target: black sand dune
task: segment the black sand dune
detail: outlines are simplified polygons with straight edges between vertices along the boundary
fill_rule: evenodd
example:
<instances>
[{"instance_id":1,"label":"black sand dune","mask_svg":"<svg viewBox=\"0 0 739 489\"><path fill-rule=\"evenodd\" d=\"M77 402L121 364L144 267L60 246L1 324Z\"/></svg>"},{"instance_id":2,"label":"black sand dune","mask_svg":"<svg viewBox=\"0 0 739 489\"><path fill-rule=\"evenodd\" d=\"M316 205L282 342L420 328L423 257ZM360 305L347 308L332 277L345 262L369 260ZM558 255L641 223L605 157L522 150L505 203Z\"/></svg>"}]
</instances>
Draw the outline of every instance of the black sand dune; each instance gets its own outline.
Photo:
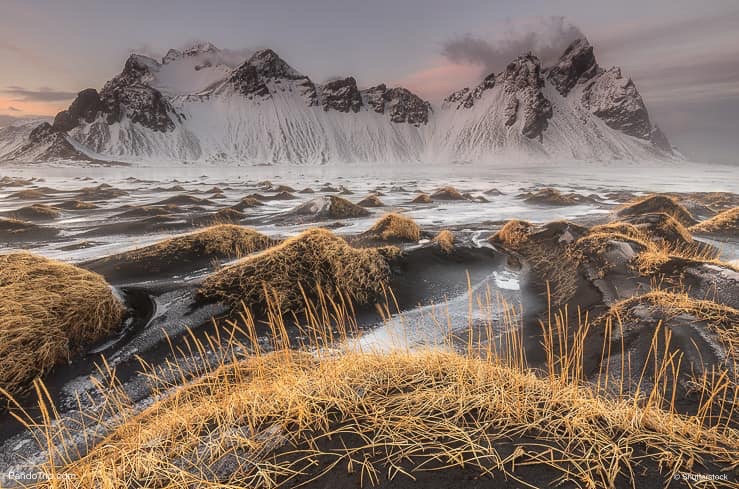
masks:
<instances>
[{"instance_id":1,"label":"black sand dune","mask_svg":"<svg viewBox=\"0 0 739 489\"><path fill-rule=\"evenodd\" d=\"M102 224L80 234L83 237L90 237L116 235L141 235L158 233L168 231L184 230L193 226L190 222L173 216L155 216L129 221L114 222L107 224Z\"/></svg>"},{"instance_id":2,"label":"black sand dune","mask_svg":"<svg viewBox=\"0 0 739 489\"><path fill-rule=\"evenodd\" d=\"M517 196L528 203L533 204L552 206L563 206L576 205L584 203L592 203L596 201L592 198L587 196L583 196L576 193L563 193L554 188L547 187L533 192L527 192Z\"/></svg>"},{"instance_id":3,"label":"black sand dune","mask_svg":"<svg viewBox=\"0 0 739 489\"><path fill-rule=\"evenodd\" d=\"M66 210L76 211L79 210L90 210L99 208L96 204L79 200L69 200L62 202L55 205L57 207Z\"/></svg>"},{"instance_id":4,"label":"black sand dune","mask_svg":"<svg viewBox=\"0 0 739 489\"><path fill-rule=\"evenodd\" d=\"M32 205L23 207L16 210L4 213L5 216L16 219L36 222L41 221L51 221L60 217L61 213L60 208L44 204L34 204Z\"/></svg>"},{"instance_id":5,"label":"black sand dune","mask_svg":"<svg viewBox=\"0 0 739 489\"><path fill-rule=\"evenodd\" d=\"M283 222L314 222L331 219L345 219L368 216L370 214L368 210L341 197L333 196L321 196L301 204L277 217L272 220Z\"/></svg>"},{"instance_id":6,"label":"black sand dune","mask_svg":"<svg viewBox=\"0 0 739 489\"><path fill-rule=\"evenodd\" d=\"M211 269L217 261L237 258L276 244L275 241L251 229L238 226L221 224L191 233L167 239L155 244L123 253L83 263L83 267L101 274L114 284L127 283L137 280L141 281L171 278L175 275L185 275L204 268Z\"/></svg>"},{"instance_id":7,"label":"black sand dune","mask_svg":"<svg viewBox=\"0 0 739 489\"><path fill-rule=\"evenodd\" d=\"M436 190L430 195L431 199L436 200L448 200L452 201L459 200L465 200L465 197L455 188L451 186L445 186L447 187L442 187Z\"/></svg>"},{"instance_id":8,"label":"black sand dune","mask_svg":"<svg viewBox=\"0 0 739 489\"><path fill-rule=\"evenodd\" d=\"M0 217L0 242L11 245L17 243L44 240L48 240L53 238L60 233L60 230L50 226L44 226L15 219Z\"/></svg>"},{"instance_id":9,"label":"black sand dune","mask_svg":"<svg viewBox=\"0 0 739 489\"><path fill-rule=\"evenodd\" d=\"M180 194L157 202L151 205L157 205L161 206L165 205L198 206L207 206L215 204L210 200L194 196L187 194Z\"/></svg>"},{"instance_id":10,"label":"black sand dune","mask_svg":"<svg viewBox=\"0 0 739 489\"><path fill-rule=\"evenodd\" d=\"M87 187L80 189L75 197L77 200L88 201L107 201L116 199L120 197L130 195L127 191L113 187L107 184L101 184L95 187Z\"/></svg>"},{"instance_id":11,"label":"black sand dune","mask_svg":"<svg viewBox=\"0 0 739 489\"><path fill-rule=\"evenodd\" d=\"M125 211L115 215L112 217L119 218L127 218L150 217L168 216L173 214L177 214L180 210L176 204L169 204L165 205L153 205L131 206Z\"/></svg>"}]
</instances>

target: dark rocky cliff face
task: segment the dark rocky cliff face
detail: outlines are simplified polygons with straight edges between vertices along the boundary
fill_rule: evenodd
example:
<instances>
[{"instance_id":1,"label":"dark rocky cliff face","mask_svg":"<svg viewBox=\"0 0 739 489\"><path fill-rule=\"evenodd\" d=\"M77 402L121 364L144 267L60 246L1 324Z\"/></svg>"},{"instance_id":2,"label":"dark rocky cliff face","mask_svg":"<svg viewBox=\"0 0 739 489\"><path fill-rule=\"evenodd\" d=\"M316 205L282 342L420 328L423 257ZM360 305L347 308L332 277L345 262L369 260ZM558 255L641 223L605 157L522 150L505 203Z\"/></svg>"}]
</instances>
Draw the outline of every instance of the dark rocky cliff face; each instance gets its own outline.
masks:
<instances>
[{"instance_id":1,"label":"dark rocky cliff face","mask_svg":"<svg viewBox=\"0 0 739 489\"><path fill-rule=\"evenodd\" d=\"M299 73L290 66L271 49L264 49L256 52L250 57L247 63L255 67L259 75L264 78L296 80L308 77Z\"/></svg>"},{"instance_id":2,"label":"dark rocky cliff face","mask_svg":"<svg viewBox=\"0 0 739 489\"><path fill-rule=\"evenodd\" d=\"M568 96L574 87L583 83L582 103L592 113L601 119L610 127L632 136L651 141L660 149L671 152L671 148L664 134L660 131L653 136L653 130L647 109L641 96L632 80L622 75L620 68L615 67L605 71L597 65L592 46L586 39L581 38L574 41L565 51L556 64L547 70L547 80L564 96Z\"/></svg>"},{"instance_id":3,"label":"dark rocky cliff face","mask_svg":"<svg viewBox=\"0 0 739 489\"><path fill-rule=\"evenodd\" d=\"M64 132L72 129L78 126L81 120L90 123L94 121L98 113L101 109L101 101L97 90L89 88L80 92L67 110L62 111L57 114L52 125L53 130L59 132Z\"/></svg>"},{"instance_id":4,"label":"dark rocky cliff face","mask_svg":"<svg viewBox=\"0 0 739 489\"><path fill-rule=\"evenodd\" d=\"M503 108L504 124L509 127L514 125L519 119L523 119L521 133L532 139L542 139L542 135L548 125L548 120L553 116L552 105L542 92L544 85L540 63L537 57L528 54L517 58L506 66L505 70L497 74L493 73L489 75L477 86L471 89L465 88L453 93L444 100L444 104L454 107L459 110L469 109L490 90L499 87L504 93Z\"/></svg>"},{"instance_id":5,"label":"dark rocky cliff face","mask_svg":"<svg viewBox=\"0 0 739 489\"><path fill-rule=\"evenodd\" d=\"M356 80L351 76L346 78L332 81L324 84L321 91L322 103L324 111L333 110L341 112L352 112L357 113L362 107L362 98L360 92L357 87Z\"/></svg>"},{"instance_id":6,"label":"dark rocky cliff face","mask_svg":"<svg viewBox=\"0 0 739 489\"><path fill-rule=\"evenodd\" d=\"M547 70L547 79L563 96L567 96L572 89L578 82L582 82L590 79L602 71L599 67L594 56L593 48L586 39L581 38L574 41L565 51L556 64Z\"/></svg>"},{"instance_id":7,"label":"dark rocky cliff face","mask_svg":"<svg viewBox=\"0 0 739 489\"><path fill-rule=\"evenodd\" d=\"M623 76L620 69L616 67L602 73L595 77L586 86L582 96L582 102L593 114L600 118L610 127L629 135L643 139L649 140L652 129L648 113L642 98L631 79Z\"/></svg>"},{"instance_id":8,"label":"dark rocky cliff face","mask_svg":"<svg viewBox=\"0 0 739 489\"><path fill-rule=\"evenodd\" d=\"M388 89L384 83L365 90L361 92L366 98L368 106L377 113L383 114L387 113L393 123L409 123L417 126L427 124L432 110L430 104L408 90L404 88L399 87Z\"/></svg>"},{"instance_id":9,"label":"dark rocky cliff face","mask_svg":"<svg viewBox=\"0 0 739 489\"><path fill-rule=\"evenodd\" d=\"M519 118L523 118L522 134L532 139L537 138L541 139L543 133L548 126L548 120L553 116L552 105L542 92L544 81L541 75L541 69L539 59L529 54L518 58L509 64L504 72L497 76L496 82L502 85L506 100L505 113L507 126L513 125Z\"/></svg>"},{"instance_id":10,"label":"dark rocky cliff face","mask_svg":"<svg viewBox=\"0 0 739 489\"><path fill-rule=\"evenodd\" d=\"M646 106L634 83L630 78L623 76L619 67L603 70L597 63L593 48L584 37L572 42L554 65L543 70L536 56L529 55L521 56L509 64L502 73L489 75L475 88L465 88L453 93L444 100L444 104L460 110L471 108L489 90L502 86L504 97L502 111L505 125L510 127L523 118L521 133L528 137L541 139L553 114L552 102L544 95L545 78L563 97L571 96L576 87L582 87L577 93L583 108L602 120L611 128L632 136L652 142L660 150L672 153L671 145L662 131L652 126Z\"/></svg>"},{"instance_id":11,"label":"dark rocky cliff face","mask_svg":"<svg viewBox=\"0 0 739 489\"><path fill-rule=\"evenodd\" d=\"M175 129L175 121L179 117L162 93L148 85L151 74L144 58L133 54L127 61L122 72L108 82L100 93L91 88L81 91L68 109L57 114L51 127L56 132L66 132L75 128L82 122L93 123L101 114L108 125L122 121L124 114L133 122L156 131L165 132Z\"/></svg>"},{"instance_id":12,"label":"dark rocky cliff face","mask_svg":"<svg viewBox=\"0 0 739 489\"><path fill-rule=\"evenodd\" d=\"M16 159L23 160L31 153L34 159L39 160L55 160L59 159L68 160L87 160L87 158L74 148L68 140L65 133L56 131L49 122L44 122L32 130L29 136L28 141L25 145L17 149L14 154L10 155L10 159Z\"/></svg>"},{"instance_id":13,"label":"dark rocky cliff face","mask_svg":"<svg viewBox=\"0 0 739 489\"><path fill-rule=\"evenodd\" d=\"M247 62L240 66L232 72L228 79L228 83L241 94L248 98L252 98L255 96L264 97L269 96L270 92L263 80L260 77L255 67Z\"/></svg>"},{"instance_id":14,"label":"dark rocky cliff face","mask_svg":"<svg viewBox=\"0 0 739 489\"><path fill-rule=\"evenodd\" d=\"M444 103L453 105L459 108L471 108L475 103L486 91L495 87L496 81L496 76L494 73L489 75L476 87L472 89L467 87L453 93L444 99Z\"/></svg>"},{"instance_id":15,"label":"dark rocky cliff face","mask_svg":"<svg viewBox=\"0 0 739 489\"><path fill-rule=\"evenodd\" d=\"M316 87L309 77L301 74L292 68L273 51L268 49L258 51L244 63L233 71L226 82L243 95L251 99L255 97L268 98L272 96L271 90L285 90L295 88L303 95L310 106L318 105L318 97Z\"/></svg>"},{"instance_id":16,"label":"dark rocky cliff face","mask_svg":"<svg viewBox=\"0 0 739 489\"><path fill-rule=\"evenodd\" d=\"M389 110L390 118L392 122L399 123L407 123L415 125L427 124L431 110L430 104L408 90L399 87L387 90L383 96L386 106L386 111Z\"/></svg>"},{"instance_id":17,"label":"dark rocky cliff face","mask_svg":"<svg viewBox=\"0 0 739 489\"><path fill-rule=\"evenodd\" d=\"M173 118L179 118L170 104L161 93L147 83L151 75L145 58L133 54L127 61L122 72L107 83L100 93L100 103L108 125L122 121L124 114L133 122L153 130L163 132L171 131L176 127Z\"/></svg>"},{"instance_id":18,"label":"dark rocky cliff face","mask_svg":"<svg viewBox=\"0 0 739 489\"><path fill-rule=\"evenodd\" d=\"M385 110L385 104L384 95L387 91L387 87L384 83L364 90L361 92L365 97L369 108L379 114L384 114Z\"/></svg>"}]
</instances>

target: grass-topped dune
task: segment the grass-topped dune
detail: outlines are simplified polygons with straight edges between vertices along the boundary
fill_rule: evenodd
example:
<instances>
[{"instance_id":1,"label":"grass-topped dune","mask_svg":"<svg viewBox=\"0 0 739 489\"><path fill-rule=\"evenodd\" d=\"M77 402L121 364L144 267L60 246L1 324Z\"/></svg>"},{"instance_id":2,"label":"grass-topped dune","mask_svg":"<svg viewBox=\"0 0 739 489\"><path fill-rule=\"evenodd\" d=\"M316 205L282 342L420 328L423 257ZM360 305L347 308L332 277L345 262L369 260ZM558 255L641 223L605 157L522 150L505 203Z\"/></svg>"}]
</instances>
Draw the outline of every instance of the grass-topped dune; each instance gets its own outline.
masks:
<instances>
[{"instance_id":1,"label":"grass-topped dune","mask_svg":"<svg viewBox=\"0 0 739 489\"><path fill-rule=\"evenodd\" d=\"M365 208L339 196L331 195L317 197L301 204L285 213L286 217L298 218L302 221L307 220L340 219L346 219L370 216L370 212Z\"/></svg>"},{"instance_id":2,"label":"grass-topped dune","mask_svg":"<svg viewBox=\"0 0 739 489\"><path fill-rule=\"evenodd\" d=\"M626 204L617 211L617 215L621 217L635 216L653 213L664 213L674 218L684 226L692 226L697 222L687 208L678 202L676 198L670 196L658 194L653 194Z\"/></svg>"},{"instance_id":3,"label":"grass-topped dune","mask_svg":"<svg viewBox=\"0 0 739 489\"><path fill-rule=\"evenodd\" d=\"M447 254L453 253L455 246L455 237L453 233L449 230L441 230L433 239L433 243L442 251Z\"/></svg>"},{"instance_id":4,"label":"grass-topped dune","mask_svg":"<svg viewBox=\"0 0 739 489\"><path fill-rule=\"evenodd\" d=\"M449 186L445 186L437 189L430 195L430 198L434 200L465 200L465 198L455 187Z\"/></svg>"},{"instance_id":5,"label":"grass-topped dune","mask_svg":"<svg viewBox=\"0 0 739 489\"><path fill-rule=\"evenodd\" d=\"M215 260L231 259L238 258L274 245L276 241L250 228L229 224L217 224L192 233L172 237L152 245L96 260L85 264L87 268L94 270L106 276L119 278L160 273L181 272L193 266L204 266Z\"/></svg>"},{"instance_id":6,"label":"grass-topped dune","mask_svg":"<svg viewBox=\"0 0 739 489\"><path fill-rule=\"evenodd\" d=\"M707 428L699 419L680 416L650 405L598 395L596 390L558 377L542 378L504 362L446 351L345 352L341 354L309 354L285 350L270 354L256 354L197 380L140 413L125 420L117 430L82 459L56 469L74 476L73 487L127 488L142 485L149 487L358 488L386 488L555 487L622 488L645 487L687 487L680 473L727 473L730 479L739 454L736 430ZM733 481L719 480L713 487L732 487Z\"/></svg>"},{"instance_id":7,"label":"grass-topped dune","mask_svg":"<svg viewBox=\"0 0 739 489\"><path fill-rule=\"evenodd\" d=\"M675 218L664 213L649 213L587 228L568 222L554 222L538 226L521 220L510 220L489 239L491 243L514 253L529 262L540 283L550 285L552 298L555 304L561 304L575 298L579 286L581 290L585 281L601 280L613 271L623 274L629 274L634 281L640 281L641 276L678 283L681 278L681 268L693 265L710 264L733 268L717 259L717 250L713 247L694 240L688 230Z\"/></svg>"},{"instance_id":8,"label":"grass-topped dune","mask_svg":"<svg viewBox=\"0 0 739 489\"><path fill-rule=\"evenodd\" d=\"M358 205L364 207L380 207L384 206L384 204L377 194L370 194L358 202Z\"/></svg>"},{"instance_id":9,"label":"grass-topped dune","mask_svg":"<svg viewBox=\"0 0 739 489\"><path fill-rule=\"evenodd\" d=\"M389 242L417 242L421 236L421 229L413 219L396 213L388 213L376 221L371 228L360 235L360 238L365 240Z\"/></svg>"},{"instance_id":10,"label":"grass-topped dune","mask_svg":"<svg viewBox=\"0 0 739 489\"><path fill-rule=\"evenodd\" d=\"M382 296L391 274L390 260L400 252L395 247L355 249L343 239L324 229L311 229L278 245L215 272L203 282L198 293L202 300L223 302L237 309L243 302L247 307L258 309L266 307L269 298L283 313L303 311L306 299L312 302L321 291L336 300L340 294L357 304L367 304Z\"/></svg>"},{"instance_id":11,"label":"grass-topped dune","mask_svg":"<svg viewBox=\"0 0 739 489\"><path fill-rule=\"evenodd\" d=\"M705 327L711 332L717 335L728 355L735 361L739 361L739 311L727 305L704 299L696 299L683 292L676 292L656 289L642 295L635 296L612 305L609 311L604 317L600 318L601 322L609 319L616 323L624 324L628 330L635 330L634 324L644 323L650 321L670 328L673 323L678 323L681 328L685 329L690 326L701 328Z\"/></svg>"},{"instance_id":12,"label":"grass-topped dune","mask_svg":"<svg viewBox=\"0 0 739 489\"><path fill-rule=\"evenodd\" d=\"M60 208L44 204L34 204L32 205L23 207L9 213L8 214L10 217L23 220L36 221L52 220L61 216Z\"/></svg>"},{"instance_id":13,"label":"grass-topped dune","mask_svg":"<svg viewBox=\"0 0 739 489\"><path fill-rule=\"evenodd\" d=\"M59 363L65 362L87 345L103 338L120 325L125 310L102 277L77 267L29 253L13 253L0 256L0 387L15 394L27 387L34 378L43 374Z\"/></svg>"},{"instance_id":14,"label":"grass-topped dune","mask_svg":"<svg viewBox=\"0 0 739 489\"><path fill-rule=\"evenodd\" d=\"M72 199L60 203L55 206L59 208L67 210L86 210L97 209L98 207L96 204L79 200Z\"/></svg>"},{"instance_id":15,"label":"grass-topped dune","mask_svg":"<svg viewBox=\"0 0 739 489\"><path fill-rule=\"evenodd\" d=\"M412 199L411 203L423 204L432 203L433 201L431 197L427 194L425 193L421 193Z\"/></svg>"},{"instance_id":16,"label":"grass-topped dune","mask_svg":"<svg viewBox=\"0 0 739 489\"><path fill-rule=\"evenodd\" d=\"M60 231L53 227L45 226L20 220L13 218L0 217L0 242L12 243L12 242L37 239L49 239L57 235Z\"/></svg>"},{"instance_id":17,"label":"grass-topped dune","mask_svg":"<svg viewBox=\"0 0 739 489\"><path fill-rule=\"evenodd\" d=\"M563 193L557 189L548 187L537 190L533 192L527 192L519 195L519 197L528 203L544 205L565 206L575 205L584 201L588 201L590 200L574 193Z\"/></svg>"},{"instance_id":18,"label":"grass-topped dune","mask_svg":"<svg viewBox=\"0 0 739 489\"><path fill-rule=\"evenodd\" d=\"M691 227L690 231L697 234L714 234L732 236L739 235L739 207L735 207L715 215L711 218L697 224Z\"/></svg>"}]
</instances>

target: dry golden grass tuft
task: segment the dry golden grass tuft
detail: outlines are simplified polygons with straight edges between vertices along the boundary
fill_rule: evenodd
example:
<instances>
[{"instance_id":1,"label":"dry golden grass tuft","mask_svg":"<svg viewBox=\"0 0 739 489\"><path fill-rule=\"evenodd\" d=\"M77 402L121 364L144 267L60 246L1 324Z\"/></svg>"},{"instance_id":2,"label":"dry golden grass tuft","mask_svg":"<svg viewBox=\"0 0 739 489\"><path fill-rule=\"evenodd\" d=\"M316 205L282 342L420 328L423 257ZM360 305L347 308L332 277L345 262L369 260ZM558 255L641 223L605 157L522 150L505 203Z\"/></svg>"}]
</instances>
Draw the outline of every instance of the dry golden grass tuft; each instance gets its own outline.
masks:
<instances>
[{"instance_id":1,"label":"dry golden grass tuft","mask_svg":"<svg viewBox=\"0 0 739 489\"><path fill-rule=\"evenodd\" d=\"M20 219L37 220L46 220L58 218L61 214L60 209L49 205L38 203L18 209L12 213L13 217Z\"/></svg>"},{"instance_id":2,"label":"dry golden grass tuft","mask_svg":"<svg viewBox=\"0 0 739 489\"><path fill-rule=\"evenodd\" d=\"M39 199L43 198L47 196L43 191L36 189L27 189L12 193L6 198L11 198L25 200L32 200Z\"/></svg>"},{"instance_id":3,"label":"dry golden grass tuft","mask_svg":"<svg viewBox=\"0 0 739 489\"><path fill-rule=\"evenodd\" d=\"M454 252L454 245L455 239L454 235L451 231L447 230L442 230L434 237L433 242L438 245L441 250L448 254Z\"/></svg>"},{"instance_id":4,"label":"dry golden grass tuft","mask_svg":"<svg viewBox=\"0 0 739 489\"><path fill-rule=\"evenodd\" d=\"M365 207L381 207L385 205L380 198L375 194L370 194L357 203L359 205Z\"/></svg>"},{"instance_id":5,"label":"dry golden grass tuft","mask_svg":"<svg viewBox=\"0 0 739 489\"><path fill-rule=\"evenodd\" d=\"M246 216L244 213L237 210L229 207L218 210L213 216L214 223L230 223L237 222L245 218Z\"/></svg>"},{"instance_id":6,"label":"dry golden grass tuft","mask_svg":"<svg viewBox=\"0 0 739 489\"><path fill-rule=\"evenodd\" d=\"M675 218L665 213L651 213L627 218L628 223L633 225L645 236L654 241L665 241L674 246L683 246L693 244L694 240L688 229Z\"/></svg>"},{"instance_id":7,"label":"dry golden grass tuft","mask_svg":"<svg viewBox=\"0 0 739 489\"><path fill-rule=\"evenodd\" d=\"M691 227L689 230L695 233L705 233L730 234L734 235L739 234L739 207L735 207L720 213L709 219L699 223Z\"/></svg>"},{"instance_id":8,"label":"dry golden grass tuft","mask_svg":"<svg viewBox=\"0 0 739 489\"><path fill-rule=\"evenodd\" d=\"M64 263L28 253L13 253L0 256L0 387L11 392L17 392L27 387L34 378L45 373L57 363L65 361L87 344L101 339L120 325L125 310L102 277L94 273Z\"/></svg>"},{"instance_id":9,"label":"dry golden grass tuft","mask_svg":"<svg viewBox=\"0 0 739 489\"><path fill-rule=\"evenodd\" d=\"M120 218L145 217L153 217L168 216L180 208L175 205L171 204L164 206L152 206L150 205L134 206L114 216Z\"/></svg>"},{"instance_id":10,"label":"dry golden grass tuft","mask_svg":"<svg viewBox=\"0 0 739 489\"><path fill-rule=\"evenodd\" d=\"M364 208L351 202L344 198L332 195L328 197L329 201L327 212L327 217L337 219L360 217L369 215L369 212Z\"/></svg>"},{"instance_id":11,"label":"dry golden grass tuft","mask_svg":"<svg viewBox=\"0 0 739 489\"><path fill-rule=\"evenodd\" d=\"M84 210L97 209L98 207L97 205L92 203L79 200L73 200L69 200L61 203L56 206L60 208L68 210Z\"/></svg>"},{"instance_id":12,"label":"dry golden grass tuft","mask_svg":"<svg viewBox=\"0 0 739 489\"><path fill-rule=\"evenodd\" d=\"M436 189L431 195L431 199L444 200L464 200L465 198L457 189L451 186L447 186Z\"/></svg>"},{"instance_id":13,"label":"dry golden grass tuft","mask_svg":"<svg viewBox=\"0 0 739 489\"><path fill-rule=\"evenodd\" d=\"M628 223L618 221L591 227L588 234L591 235L621 235L636 240L643 240L645 237L643 232L638 229L635 225Z\"/></svg>"},{"instance_id":14,"label":"dry golden grass tuft","mask_svg":"<svg viewBox=\"0 0 739 489\"><path fill-rule=\"evenodd\" d=\"M411 218L395 213L388 213L380 218L368 231L362 233L362 237L383 241L419 241L421 234L421 229Z\"/></svg>"},{"instance_id":15,"label":"dry golden grass tuft","mask_svg":"<svg viewBox=\"0 0 739 489\"><path fill-rule=\"evenodd\" d=\"M491 243L498 244L515 251L525 242L533 231L533 225L528 222L514 219L508 221L503 227L492 236L490 238Z\"/></svg>"},{"instance_id":16,"label":"dry golden grass tuft","mask_svg":"<svg viewBox=\"0 0 739 489\"><path fill-rule=\"evenodd\" d=\"M116 256L126 261L143 261L156 260L162 264L175 263L181 260L190 260L196 258L238 258L266 248L275 244L274 240L250 228L229 224L217 224L192 233L176 236L147 247L133 250Z\"/></svg>"},{"instance_id":17,"label":"dry golden grass tuft","mask_svg":"<svg viewBox=\"0 0 739 489\"><path fill-rule=\"evenodd\" d=\"M683 262L708 263L735 270L735 266L718 259L718 250L695 241L687 230L677 220L665 215L661 215L666 219L660 219L664 229L646 228L627 223L617 222L596 226L590 229L588 233L577 241L576 249L591 256L604 252L614 242L628 242L636 252L636 256L632 262L632 267L642 275L647 276L657 273L665 265L675 260L679 260ZM676 239L664 239L665 236L679 237Z\"/></svg>"},{"instance_id":18,"label":"dry golden grass tuft","mask_svg":"<svg viewBox=\"0 0 739 489\"><path fill-rule=\"evenodd\" d=\"M653 213L664 213L672 217L685 226L691 226L697 222L689 211L673 197L660 194L653 194L626 204L617 211L618 216L635 216Z\"/></svg>"},{"instance_id":19,"label":"dry golden grass tuft","mask_svg":"<svg viewBox=\"0 0 739 489\"><path fill-rule=\"evenodd\" d=\"M232 208L238 211L243 212L245 209L259 206L264 205L263 203L253 197L248 196L241 199L238 203L234 204L231 208Z\"/></svg>"},{"instance_id":20,"label":"dry golden grass tuft","mask_svg":"<svg viewBox=\"0 0 739 489\"><path fill-rule=\"evenodd\" d=\"M578 200L575 194L565 194L554 188L547 187L538 190L532 193L530 192L523 195L525 201L530 203L550 205L573 205L578 203Z\"/></svg>"},{"instance_id":21,"label":"dry golden grass tuft","mask_svg":"<svg viewBox=\"0 0 739 489\"><path fill-rule=\"evenodd\" d=\"M428 194L424 193L420 193L413 199L412 199L411 203L432 203L432 199L431 198Z\"/></svg>"},{"instance_id":22,"label":"dry golden grass tuft","mask_svg":"<svg viewBox=\"0 0 739 489\"><path fill-rule=\"evenodd\" d=\"M246 258L211 275L202 284L198 293L202 299L224 302L236 308L243 304L251 308L266 307L270 301L282 313L302 311L307 300L314 300L317 293L322 292L332 299L339 299L342 295L358 304L365 304L382 295L390 277L389 260L400 252L395 247L354 249L342 239L323 229L311 229L259 254Z\"/></svg>"},{"instance_id":23,"label":"dry golden grass tuft","mask_svg":"<svg viewBox=\"0 0 739 489\"><path fill-rule=\"evenodd\" d=\"M3 233L16 234L21 234L39 229L39 226L35 224L29 223L13 218L8 218L0 217L0 229Z\"/></svg>"},{"instance_id":24,"label":"dry golden grass tuft","mask_svg":"<svg viewBox=\"0 0 739 489\"><path fill-rule=\"evenodd\" d=\"M734 428L705 426L700 419L680 415L626 398L599 396L596 388L583 386L564 376L537 377L532 371L509 365L494 355L487 358L445 350L393 350L383 353L349 348L339 352L281 350L264 354L255 343L248 358L222 367L182 387L138 414L125 417L117 429L85 456L56 469L75 478L59 478L53 487L88 487L125 488L134 486L223 488L228 487L280 488L307 484L311 487L327 487L339 477L347 487L370 487L393 477L400 485L426 472L465 469L491 484L501 481L516 481L520 486L539 487L536 473L547 472L546 486L566 479L579 487L600 488L626 487L646 471L665 484L681 472L700 472L703 462L731 470L739 456L738 434ZM714 487L730 487L734 480L718 480ZM281 327L271 328L279 336Z\"/></svg>"},{"instance_id":25,"label":"dry golden grass tuft","mask_svg":"<svg viewBox=\"0 0 739 489\"><path fill-rule=\"evenodd\" d=\"M605 320L609 318L614 321L628 317L629 309L638 304L647 304L654 309L660 309L660 317L667 319L682 315L689 315L699 321L704 321L721 339L730 355L735 356L739 355L739 311L727 305L717 303L713 301L693 298L685 292L680 292L655 289L650 292L621 301L613 305L606 316L601 319Z\"/></svg>"}]
</instances>

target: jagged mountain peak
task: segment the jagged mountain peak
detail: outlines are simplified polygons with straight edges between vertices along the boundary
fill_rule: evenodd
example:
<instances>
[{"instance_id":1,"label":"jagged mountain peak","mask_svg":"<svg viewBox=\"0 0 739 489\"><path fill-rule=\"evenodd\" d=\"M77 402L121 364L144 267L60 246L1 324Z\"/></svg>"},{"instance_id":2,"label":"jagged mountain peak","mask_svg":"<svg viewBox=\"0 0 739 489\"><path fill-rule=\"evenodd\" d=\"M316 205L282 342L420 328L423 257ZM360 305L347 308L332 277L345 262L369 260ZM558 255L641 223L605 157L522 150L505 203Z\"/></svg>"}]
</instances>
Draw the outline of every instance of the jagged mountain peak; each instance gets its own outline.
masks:
<instances>
[{"instance_id":1,"label":"jagged mountain peak","mask_svg":"<svg viewBox=\"0 0 739 489\"><path fill-rule=\"evenodd\" d=\"M220 50L212 43L204 41L200 41L194 43L183 51L183 54L189 55L208 52L215 52Z\"/></svg>"},{"instance_id":2,"label":"jagged mountain peak","mask_svg":"<svg viewBox=\"0 0 739 489\"><path fill-rule=\"evenodd\" d=\"M595 57L593 47L586 38L582 37L573 41L566 49L555 65L552 66L547 69L547 78L557 89L563 96L567 96L570 91L578 82L585 81L590 79L602 71L598 65Z\"/></svg>"},{"instance_id":3,"label":"jagged mountain peak","mask_svg":"<svg viewBox=\"0 0 739 489\"><path fill-rule=\"evenodd\" d=\"M489 93L495 93L500 86L504 94L501 104L506 127L513 127L522 117L524 122L520 127L521 134L541 140L553 115L552 95L546 87L549 83L561 96L571 100L568 104L587 125L587 113L591 114L611 128L629 136L649 141L657 148L668 153L673 152L665 135L660 131L653 129L646 106L633 81L622 73L620 68L616 67L605 70L598 65L593 47L585 37L580 37L572 42L553 65L543 69L538 58L530 53L519 56L508 64L504 70L497 74L489 74L477 87L463 89L453 93L444 100L443 107L459 110L470 110Z\"/></svg>"},{"instance_id":4,"label":"jagged mountain peak","mask_svg":"<svg viewBox=\"0 0 739 489\"><path fill-rule=\"evenodd\" d=\"M545 84L541 75L541 64L539 58L530 53L523 55L519 56L508 64L503 72L499 74L496 81L506 83L508 88L512 90L530 87L540 87Z\"/></svg>"},{"instance_id":5,"label":"jagged mountain peak","mask_svg":"<svg viewBox=\"0 0 739 489\"><path fill-rule=\"evenodd\" d=\"M196 42L181 50L175 49L169 49L165 56L162 59L161 64L168 64L183 58L207 54L217 54L221 52L215 45L209 42Z\"/></svg>"},{"instance_id":6,"label":"jagged mountain peak","mask_svg":"<svg viewBox=\"0 0 739 489\"><path fill-rule=\"evenodd\" d=\"M247 63L255 67L258 74L264 77L277 79L281 78L286 79L295 79L304 78L305 76L293 68L286 62L272 49L267 48L258 50L248 59Z\"/></svg>"}]
</instances>

